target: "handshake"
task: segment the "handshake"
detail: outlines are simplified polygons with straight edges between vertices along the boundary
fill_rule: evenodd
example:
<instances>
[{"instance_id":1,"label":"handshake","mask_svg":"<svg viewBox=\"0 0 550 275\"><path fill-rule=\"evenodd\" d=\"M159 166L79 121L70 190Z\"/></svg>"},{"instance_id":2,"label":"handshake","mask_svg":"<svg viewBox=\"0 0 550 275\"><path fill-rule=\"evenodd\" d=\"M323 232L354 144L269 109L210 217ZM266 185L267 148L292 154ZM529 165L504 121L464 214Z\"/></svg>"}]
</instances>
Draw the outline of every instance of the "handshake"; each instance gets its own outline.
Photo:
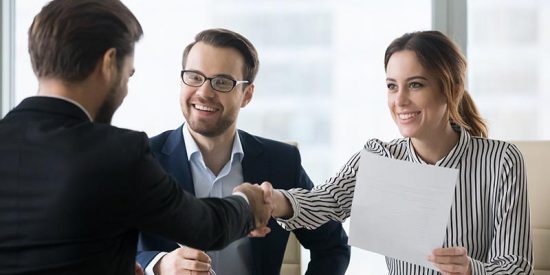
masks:
<instances>
[{"instance_id":1,"label":"handshake","mask_svg":"<svg viewBox=\"0 0 550 275\"><path fill-rule=\"evenodd\" d=\"M240 192L246 195L250 204L250 208L254 216L255 222L255 230L250 232L249 236L254 237L263 237L268 234L271 230L267 225L268 222L271 216L276 217L286 217L292 215L292 208L287 198L279 191L273 188L269 182L264 182L260 185L256 184L244 183L234 188L233 192Z\"/></svg>"}]
</instances>

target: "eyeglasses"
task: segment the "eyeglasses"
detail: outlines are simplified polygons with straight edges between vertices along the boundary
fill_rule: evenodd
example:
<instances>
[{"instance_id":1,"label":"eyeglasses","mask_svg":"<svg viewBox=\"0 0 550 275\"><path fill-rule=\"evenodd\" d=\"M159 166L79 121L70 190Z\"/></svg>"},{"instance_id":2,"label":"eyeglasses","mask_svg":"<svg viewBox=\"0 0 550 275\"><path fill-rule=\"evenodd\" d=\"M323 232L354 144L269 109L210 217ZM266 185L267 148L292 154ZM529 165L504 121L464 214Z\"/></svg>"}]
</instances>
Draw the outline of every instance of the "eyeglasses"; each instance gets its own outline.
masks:
<instances>
[{"instance_id":1,"label":"eyeglasses","mask_svg":"<svg viewBox=\"0 0 550 275\"><path fill-rule=\"evenodd\" d=\"M210 85L213 90L224 93L227 93L233 90L234 87L239 84L250 83L246 80L242 80L238 81L225 76L206 77L205 75L197 71L187 70L182 70L181 75L182 81L187 85L193 87L200 87L208 80L210 81Z\"/></svg>"}]
</instances>

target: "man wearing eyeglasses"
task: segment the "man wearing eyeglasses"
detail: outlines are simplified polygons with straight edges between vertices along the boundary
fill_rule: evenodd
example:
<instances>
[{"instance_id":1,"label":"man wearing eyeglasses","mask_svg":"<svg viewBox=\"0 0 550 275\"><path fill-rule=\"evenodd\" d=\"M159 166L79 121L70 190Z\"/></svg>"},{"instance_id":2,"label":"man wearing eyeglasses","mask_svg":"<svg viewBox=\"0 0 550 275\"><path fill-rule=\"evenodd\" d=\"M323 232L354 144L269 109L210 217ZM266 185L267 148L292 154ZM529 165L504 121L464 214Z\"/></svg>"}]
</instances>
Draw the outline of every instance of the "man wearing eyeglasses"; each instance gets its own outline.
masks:
<instances>
[{"instance_id":1,"label":"man wearing eyeglasses","mask_svg":"<svg viewBox=\"0 0 550 275\"><path fill-rule=\"evenodd\" d=\"M239 110L250 103L254 92L254 82L259 63L255 48L246 38L237 33L223 29L209 29L198 34L193 42L185 48L183 56L182 85L180 97L181 108L186 122L177 129L165 132L151 139L152 150L164 169L178 179L186 190L198 197L221 197L231 192L242 181L256 182L270 181L274 188L288 189L297 187L311 189L312 183L302 167L297 147L248 134L236 127ZM146 274L190 274L184 271L194 271L198 274L212 274L214 270L217 275L279 274L289 233L282 229L272 218L268 225L272 231L266 238L242 238L223 250L202 252L145 232L140 235L137 260L145 267ZM331 222L314 231L300 230L293 231L302 244L311 251L311 260L308 266L308 274L344 274L349 262L350 250L347 244L347 236L340 223Z\"/></svg>"}]
</instances>

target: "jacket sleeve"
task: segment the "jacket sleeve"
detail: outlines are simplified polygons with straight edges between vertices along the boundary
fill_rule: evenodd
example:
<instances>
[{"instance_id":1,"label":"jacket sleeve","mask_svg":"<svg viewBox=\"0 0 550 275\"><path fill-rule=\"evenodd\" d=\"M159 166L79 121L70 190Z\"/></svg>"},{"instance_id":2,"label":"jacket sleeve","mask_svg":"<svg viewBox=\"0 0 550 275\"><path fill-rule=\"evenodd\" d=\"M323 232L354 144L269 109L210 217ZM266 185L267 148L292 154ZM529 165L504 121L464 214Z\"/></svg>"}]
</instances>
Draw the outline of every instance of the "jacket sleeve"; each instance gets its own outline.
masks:
<instances>
[{"instance_id":1,"label":"jacket sleeve","mask_svg":"<svg viewBox=\"0 0 550 275\"><path fill-rule=\"evenodd\" d=\"M137 159L133 171L135 173L134 184L129 186L128 193L133 195L133 205L134 210L129 213L126 219L128 225L143 231L154 233L183 244L202 250L208 250L221 249L233 241L244 236L254 228L253 216L246 201L240 196L230 196L222 199L218 198L212 198L198 199L183 190L172 177L168 176L154 158L149 148L146 136L143 135L141 154Z\"/></svg>"}]
</instances>

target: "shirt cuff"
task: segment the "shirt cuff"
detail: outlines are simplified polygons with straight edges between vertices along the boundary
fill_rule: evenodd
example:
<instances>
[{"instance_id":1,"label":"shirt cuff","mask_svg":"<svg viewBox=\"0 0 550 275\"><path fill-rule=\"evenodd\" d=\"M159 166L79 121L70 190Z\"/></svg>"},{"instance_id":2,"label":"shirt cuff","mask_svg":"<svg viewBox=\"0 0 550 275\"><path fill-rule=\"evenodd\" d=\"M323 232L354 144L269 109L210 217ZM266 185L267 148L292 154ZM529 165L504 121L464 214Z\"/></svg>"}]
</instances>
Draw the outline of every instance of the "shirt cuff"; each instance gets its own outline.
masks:
<instances>
[{"instance_id":1,"label":"shirt cuff","mask_svg":"<svg viewBox=\"0 0 550 275\"><path fill-rule=\"evenodd\" d=\"M277 190L279 191L287 198L291 205L293 211L293 215L289 218L286 219L282 218L278 218L276 219L279 225L281 225L284 229L289 230L293 230L297 228L291 225L297 218L300 211L300 206L299 204L294 197L294 196L289 193L288 190L278 189Z\"/></svg>"},{"instance_id":2,"label":"shirt cuff","mask_svg":"<svg viewBox=\"0 0 550 275\"><path fill-rule=\"evenodd\" d=\"M246 200L244 201L248 202L246 203L250 205L249 201L247 197L244 193L240 192L233 192L232 195L235 195L240 196Z\"/></svg>"},{"instance_id":3,"label":"shirt cuff","mask_svg":"<svg viewBox=\"0 0 550 275\"><path fill-rule=\"evenodd\" d=\"M144 275L155 275L154 270L153 272L154 267L159 260L165 255L168 253L166 252L160 252L152 259L146 267L144 271Z\"/></svg>"}]
</instances>

